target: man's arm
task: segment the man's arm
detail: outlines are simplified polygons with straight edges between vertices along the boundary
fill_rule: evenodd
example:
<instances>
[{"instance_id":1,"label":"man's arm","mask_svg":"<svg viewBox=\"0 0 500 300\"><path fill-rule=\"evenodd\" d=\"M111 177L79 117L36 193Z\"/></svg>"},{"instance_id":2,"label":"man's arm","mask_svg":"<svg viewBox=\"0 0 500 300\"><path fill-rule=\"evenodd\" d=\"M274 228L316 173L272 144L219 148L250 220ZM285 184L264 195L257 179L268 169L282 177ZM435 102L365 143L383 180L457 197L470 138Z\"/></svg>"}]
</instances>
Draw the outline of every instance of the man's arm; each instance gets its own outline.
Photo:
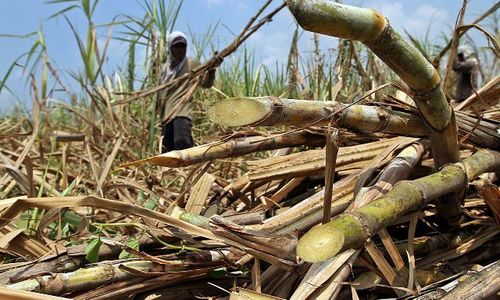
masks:
<instances>
[{"instance_id":1,"label":"man's arm","mask_svg":"<svg viewBox=\"0 0 500 300\"><path fill-rule=\"evenodd\" d=\"M477 61L475 58L471 58L464 61L460 61L456 60L454 63L452 67L454 71L459 72L465 72L470 73L475 66L477 65Z\"/></svg>"},{"instance_id":2,"label":"man's arm","mask_svg":"<svg viewBox=\"0 0 500 300\"><path fill-rule=\"evenodd\" d=\"M201 86L204 88L209 88L213 86L215 78L215 73L216 69L215 68L206 72L203 79Z\"/></svg>"},{"instance_id":3,"label":"man's arm","mask_svg":"<svg viewBox=\"0 0 500 300\"><path fill-rule=\"evenodd\" d=\"M214 83L215 77L216 68L221 65L223 61L223 57L222 57L217 53L219 52L215 52L213 57L210 59L214 61L214 67L206 72L204 76L203 81L201 86L204 88L208 88L212 87Z\"/></svg>"}]
</instances>

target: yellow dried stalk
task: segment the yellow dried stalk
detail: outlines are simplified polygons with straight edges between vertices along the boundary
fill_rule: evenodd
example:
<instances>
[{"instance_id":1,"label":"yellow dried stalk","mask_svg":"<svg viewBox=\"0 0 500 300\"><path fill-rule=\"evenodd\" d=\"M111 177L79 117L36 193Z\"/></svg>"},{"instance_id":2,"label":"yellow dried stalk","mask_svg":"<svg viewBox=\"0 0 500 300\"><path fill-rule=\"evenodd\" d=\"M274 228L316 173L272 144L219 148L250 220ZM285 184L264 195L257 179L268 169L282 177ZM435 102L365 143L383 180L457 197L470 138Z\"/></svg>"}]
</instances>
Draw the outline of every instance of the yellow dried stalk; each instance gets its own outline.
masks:
<instances>
[{"instance_id":1,"label":"yellow dried stalk","mask_svg":"<svg viewBox=\"0 0 500 300\"><path fill-rule=\"evenodd\" d=\"M296 132L288 133L267 137L258 136L233 139L228 141L216 142L186 149L172 151L145 159L122 164L120 167L127 167L137 165L144 163L151 163L167 167L183 167L206 161L242 155L259 151L264 151L297 146L308 144L313 144L320 145L324 139L320 136L304 131L298 131Z\"/></svg>"},{"instance_id":2,"label":"yellow dried stalk","mask_svg":"<svg viewBox=\"0 0 500 300\"><path fill-rule=\"evenodd\" d=\"M300 177L318 174L323 174L326 166L326 152L323 148L322 150L310 150L296 153L280 157L266 159L249 163L251 167L246 179L239 179L246 181L237 184L244 185L248 182L265 181L281 178L285 178ZM402 143L412 141L414 139L403 137L392 138L360 145L344 147L339 148L336 164L337 172L346 168L352 168L354 163L361 162L367 162L384 150L390 145L394 143ZM293 165L289 164L293 160Z\"/></svg>"}]
</instances>

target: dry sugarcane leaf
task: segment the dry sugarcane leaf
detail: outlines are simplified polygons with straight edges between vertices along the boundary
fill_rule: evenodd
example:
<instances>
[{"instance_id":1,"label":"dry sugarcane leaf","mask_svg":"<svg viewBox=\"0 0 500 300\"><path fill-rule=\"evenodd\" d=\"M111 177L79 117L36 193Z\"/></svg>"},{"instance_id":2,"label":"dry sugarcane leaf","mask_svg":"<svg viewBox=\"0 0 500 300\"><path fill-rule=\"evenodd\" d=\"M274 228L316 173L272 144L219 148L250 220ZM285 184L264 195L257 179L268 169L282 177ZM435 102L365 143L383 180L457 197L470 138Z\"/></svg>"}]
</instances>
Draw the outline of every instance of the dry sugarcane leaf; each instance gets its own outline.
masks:
<instances>
[{"instance_id":1,"label":"dry sugarcane leaf","mask_svg":"<svg viewBox=\"0 0 500 300\"><path fill-rule=\"evenodd\" d=\"M0 248L2 248L6 249L11 241L25 230L21 229L16 229L11 231L6 233L7 234L0 233Z\"/></svg>"},{"instance_id":2,"label":"dry sugarcane leaf","mask_svg":"<svg viewBox=\"0 0 500 300\"><path fill-rule=\"evenodd\" d=\"M202 269L198 269L183 271L177 271L166 275L148 279L146 278L134 279L113 284L106 285L75 297L78 300L97 300L120 299L126 298L132 294L136 294L140 292L148 291L174 284L176 283L194 281L206 277L211 268L206 268Z\"/></svg>"},{"instance_id":3,"label":"dry sugarcane leaf","mask_svg":"<svg viewBox=\"0 0 500 300\"><path fill-rule=\"evenodd\" d=\"M135 205L107 199L89 196L85 197L64 197L42 198L31 198L18 200L2 214L2 221L0 221L0 227L4 226L14 217L22 211L28 208L35 207L48 209L53 208L87 206L102 208L121 212L143 217L154 219L175 227L195 236L200 236L217 241L222 241L229 245L244 249L264 260L279 264L286 268L293 266L295 262L290 260L281 258L253 248L247 248L246 243L233 234L236 239L230 238L229 239L222 235L215 235L210 231L172 217L161 213L140 207Z\"/></svg>"},{"instance_id":4,"label":"dry sugarcane leaf","mask_svg":"<svg viewBox=\"0 0 500 300\"><path fill-rule=\"evenodd\" d=\"M336 129L331 130L329 126L327 133L326 145L325 149L326 157L325 169L326 167L325 176L325 188L323 208L323 224L329 222L331 217L332 192L334 181L336 165L337 157L339 148L338 143L338 130Z\"/></svg>"},{"instance_id":5,"label":"dry sugarcane leaf","mask_svg":"<svg viewBox=\"0 0 500 300\"><path fill-rule=\"evenodd\" d=\"M472 94L469 98L458 104L455 108L455 110L469 110L477 113L485 111L489 109L499 103L500 99L498 96L500 92L500 75L496 75L492 80L482 86L476 93Z\"/></svg>"},{"instance_id":6,"label":"dry sugarcane leaf","mask_svg":"<svg viewBox=\"0 0 500 300\"><path fill-rule=\"evenodd\" d=\"M215 180L214 176L206 172L194 185L191 190L191 193L186 204L185 210L193 214L200 215L205 206L206 201L209 193Z\"/></svg>"},{"instance_id":7,"label":"dry sugarcane leaf","mask_svg":"<svg viewBox=\"0 0 500 300\"><path fill-rule=\"evenodd\" d=\"M500 190L497 186L493 185L488 185L481 189L479 193L493 213L496 223L500 225Z\"/></svg>"},{"instance_id":8,"label":"dry sugarcane leaf","mask_svg":"<svg viewBox=\"0 0 500 300\"><path fill-rule=\"evenodd\" d=\"M288 299L293 292L296 285L295 283L299 278L301 276L300 271L294 270L293 272L282 269L275 265L271 265L270 267L266 269L262 275L263 293L271 295L278 297L282 297Z\"/></svg>"},{"instance_id":9,"label":"dry sugarcane leaf","mask_svg":"<svg viewBox=\"0 0 500 300\"><path fill-rule=\"evenodd\" d=\"M19 186L26 194L30 194L30 181L28 178L28 176L18 169L11 165L6 164L5 160L4 162L0 167L3 167L7 172L10 176L12 178L17 182ZM0 152L0 157L3 156Z\"/></svg>"},{"instance_id":10,"label":"dry sugarcane leaf","mask_svg":"<svg viewBox=\"0 0 500 300\"><path fill-rule=\"evenodd\" d=\"M321 289L322 285L326 283L343 265L346 262L352 257L356 258L355 251L358 255L360 251L352 250L348 250L344 252L321 263L313 263L290 299L293 300L298 300L307 299L311 295L317 290Z\"/></svg>"},{"instance_id":11,"label":"dry sugarcane leaf","mask_svg":"<svg viewBox=\"0 0 500 300\"><path fill-rule=\"evenodd\" d=\"M404 278L403 278L397 274L387 261L383 255L371 240L365 244L365 248L381 272L385 278L389 283L393 287L401 287L405 286ZM394 289L394 290L398 296L402 296L405 294L402 290Z\"/></svg>"},{"instance_id":12,"label":"dry sugarcane leaf","mask_svg":"<svg viewBox=\"0 0 500 300\"><path fill-rule=\"evenodd\" d=\"M20 290L16 290L0 286L0 298L3 300L60 300L69 299L69 298L54 296L38 293Z\"/></svg>"},{"instance_id":13,"label":"dry sugarcane leaf","mask_svg":"<svg viewBox=\"0 0 500 300\"><path fill-rule=\"evenodd\" d=\"M284 300L284 298L275 297L275 296L268 295L254 291L238 287L235 291L232 291L229 297L229 300Z\"/></svg>"},{"instance_id":14,"label":"dry sugarcane leaf","mask_svg":"<svg viewBox=\"0 0 500 300\"><path fill-rule=\"evenodd\" d=\"M324 172L326 161L326 154L325 150L309 150L280 157L273 158L252 162L252 167L248 175L250 181L268 180L282 178L301 177L309 175L320 174ZM339 148L338 157L336 164L337 168L351 164L355 162L370 160L395 141L391 139L356 146L344 147ZM290 165L291 160L294 164Z\"/></svg>"},{"instance_id":15,"label":"dry sugarcane leaf","mask_svg":"<svg viewBox=\"0 0 500 300\"><path fill-rule=\"evenodd\" d=\"M208 282L201 280L192 282L180 283L174 286L156 289L153 291L138 295L133 299L142 300L166 300L171 299L186 300L204 298L208 300L211 295L214 299L230 293L229 290L234 287L235 284L240 286L248 284L248 280L241 278L235 279L232 278L228 279L212 279Z\"/></svg>"},{"instance_id":16,"label":"dry sugarcane leaf","mask_svg":"<svg viewBox=\"0 0 500 300\"><path fill-rule=\"evenodd\" d=\"M296 229L304 230L320 222L323 214L321 208L323 201L324 190L322 190L317 193L297 204L283 213L268 219L263 222L263 224L252 226L253 229L262 231L278 233L289 233ZM332 211L332 215L335 215L346 210L352 199L352 193L357 177L358 172L341 179L335 183L333 188Z\"/></svg>"},{"instance_id":17,"label":"dry sugarcane leaf","mask_svg":"<svg viewBox=\"0 0 500 300\"><path fill-rule=\"evenodd\" d=\"M466 278L459 278L458 283L447 295L442 298L444 300L469 299L471 300L476 299L485 299L498 293L500 284L500 261L497 261L487 266L480 271L464 276Z\"/></svg>"},{"instance_id":18,"label":"dry sugarcane leaf","mask_svg":"<svg viewBox=\"0 0 500 300\"><path fill-rule=\"evenodd\" d=\"M475 249L484 244L496 236L500 232L500 228L497 226L490 226L478 233L473 235L460 244L449 249L445 249L440 251L436 251L417 262L417 267L425 267L441 261L445 261L453 259L461 256Z\"/></svg>"},{"instance_id":19,"label":"dry sugarcane leaf","mask_svg":"<svg viewBox=\"0 0 500 300\"><path fill-rule=\"evenodd\" d=\"M0 228L6 225L12 219L23 211L29 208L36 207L48 209L55 208L62 208L66 207L70 208L84 206L88 206L106 209L148 218L155 219L161 222L174 226L191 234L205 237L211 239L220 240L209 231L171 217L167 215L128 203L90 196L83 196L79 197L59 197L37 198L18 199L1 214Z\"/></svg>"},{"instance_id":20,"label":"dry sugarcane leaf","mask_svg":"<svg viewBox=\"0 0 500 300\"><path fill-rule=\"evenodd\" d=\"M242 246L244 251L272 263L277 263L288 269L296 264L296 257L295 250L297 237L290 235L280 235L268 234L244 228L236 224L223 219L222 217L215 215L210 218L209 227L215 235L223 237L227 240L233 241Z\"/></svg>"},{"instance_id":21,"label":"dry sugarcane leaf","mask_svg":"<svg viewBox=\"0 0 500 300\"><path fill-rule=\"evenodd\" d=\"M0 228L0 235L7 235L11 236L7 238L3 241L9 241L4 247L0 247L21 254L25 258L29 260L40 258L46 255L51 252L51 249L43 242L32 236L29 236L23 232L19 232L19 230L11 226L7 226ZM14 235L9 235L12 233Z\"/></svg>"},{"instance_id":22,"label":"dry sugarcane leaf","mask_svg":"<svg viewBox=\"0 0 500 300\"><path fill-rule=\"evenodd\" d=\"M113 149L111 153L107 158L105 163L102 169L98 182L98 187L102 187L107 176L110 170L116 156L120 148L123 141L123 137L120 136L114 144L114 145ZM101 194L101 196L104 196L104 194ZM102 193L102 189L101 188L101 193Z\"/></svg>"}]
</instances>

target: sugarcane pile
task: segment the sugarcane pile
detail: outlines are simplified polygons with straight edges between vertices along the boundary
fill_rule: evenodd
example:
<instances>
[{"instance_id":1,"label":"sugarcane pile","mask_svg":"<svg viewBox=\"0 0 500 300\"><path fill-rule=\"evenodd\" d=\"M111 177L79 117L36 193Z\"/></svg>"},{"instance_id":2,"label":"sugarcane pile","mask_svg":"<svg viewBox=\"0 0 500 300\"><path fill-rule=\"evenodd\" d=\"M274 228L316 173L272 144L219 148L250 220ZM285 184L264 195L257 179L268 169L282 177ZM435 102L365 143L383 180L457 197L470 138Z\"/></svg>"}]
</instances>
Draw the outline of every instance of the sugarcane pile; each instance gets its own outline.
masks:
<instances>
[{"instance_id":1,"label":"sugarcane pile","mask_svg":"<svg viewBox=\"0 0 500 300\"><path fill-rule=\"evenodd\" d=\"M495 77L474 95L454 108L446 100L438 71L392 28L384 17L372 10L350 7L322 0L308 1L289 0L286 5L304 29L341 38L362 41L402 79L374 89L352 103L289 99L274 96L230 98L217 103L208 110L211 121L234 131L214 142L121 164L119 170L112 171L112 163L118 152L125 161L133 156L121 147L123 140L118 135L108 157L89 144L82 148L80 155L87 155L95 181L67 172L47 170L41 174L24 152L0 157L7 172L1 182L11 190L18 185L26 196L1 199L0 240L5 259L0 268L0 296L11 297L94 299L209 299L370 299L398 297L405 299L480 299L497 294L500 289L500 249L497 238L500 231L500 191L496 172L500 172L500 118L498 113L499 77ZM15 224L28 209L43 210L40 218L27 221L36 224L37 235L16 228ZM186 180L178 192L173 192L156 177L171 172L186 173ZM405 95L404 99L388 95L369 104L362 101L389 85ZM86 137L59 133L58 142L64 144L63 157ZM60 220L63 215L72 217L79 231L70 238L61 238L64 229ZM93 196L65 196L75 186L91 186L98 192ZM225 171L221 161L238 158L245 168ZM67 188L60 193L44 179L52 176ZM33 139L15 145L17 136L10 136L14 148L32 149ZM245 161L256 152L273 153L265 158ZM161 174L150 174L150 165L161 166ZM126 174L106 179L111 171ZM122 186L139 190L135 196ZM141 184L134 180L137 176L142 176ZM74 243L84 238L85 244Z\"/></svg>"}]
</instances>

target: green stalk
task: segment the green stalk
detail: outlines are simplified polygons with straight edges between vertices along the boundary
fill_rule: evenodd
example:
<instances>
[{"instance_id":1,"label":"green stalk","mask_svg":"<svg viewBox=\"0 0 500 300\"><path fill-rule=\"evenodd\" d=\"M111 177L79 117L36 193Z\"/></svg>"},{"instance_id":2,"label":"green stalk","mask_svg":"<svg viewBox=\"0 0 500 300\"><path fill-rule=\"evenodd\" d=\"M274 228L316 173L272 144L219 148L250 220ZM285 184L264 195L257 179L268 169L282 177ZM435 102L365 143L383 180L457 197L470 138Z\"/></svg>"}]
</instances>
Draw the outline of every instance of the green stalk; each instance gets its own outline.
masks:
<instances>
[{"instance_id":1,"label":"green stalk","mask_svg":"<svg viewBox=\"0 0 500 300\"><path fill-rule=\"evenodd\" d=\"M441 87L441 80L437 71L416 48L403 39L399 33L391 27L387 19L374 10L354 7L323 0L287 0L287 5L299 24L306 30L352 40L359 40L367 46L399 76L410 88L414 93L413 97L429 131L432 152L436 167L438 168L448 163L454 163L460 161L456 122L453 110L449 104ZM450 226L457 222L455 213L461 214L460 204L461 200L459 194L450 195L445 199L451 207L450 211L454 212L450 217L447 210L440 209L441 214Z\"/></svg>"},{"instance_id":2,"label":"green stalk","mask_svg":"<svg viewBox=\"0 0 500 300\"><path fill-rule=\"evenodd\" d=\"M403 134L414 136L425 136L427 132L419 118L411 114L383 109L379 107L359 105L350 105L329 101L320 101L285 99L271 96L267 97L245 98L234 98L226 99L217 103L209 109L208 114L213 121L224 126L240 126L291 125L300 127L314 125L319 126L328 124L332 114L337 113L339 118L337 123L338 127L345 127L354 129L388 133Z\"/></svg>"},{"instance_id":3,"label":"green stalk","mask_svg":"<svg viewBox=\"0 0 500 300\"><path fill-rule=\"evenodd\" d=\"M21 290L44 293L54 295L61 295L66 293L92 289L101 285L136 277L139 275L125 270L119 266L122 266L142 272L150 271L153 267L152 261L132 261L113 265L108 264L95 267L87 268L68 273L57 273L53 275L46 275L40 276L35 279L30 279L15 283L6 285L6 288Z\"/></svg>"},{"instance_id":4,"label":"green stalk","mask_svg":"<svg viewBox=\"0 0 500 300\"><path fill-rule=\"evenodd\" d=\"M266 97L238 98L232 98L219 101L209 109L208 114L213 121L224 126L259 126L270 125L274 126L287 125L306 127L311 125L322 126L328 125L332 114L336 114L336 126L351 129L420 137L431 135L436 139L434 131L426 127L424 122L417 114L390 110L382 107L361 105L349 105L333 101L322 101L285 99L277 97L267 96ZM468 140L473 143L482 147L500 149L500 137L496 131L498 126L489 120L473 118L460 112L457 116L460 130L468 135ZM435 153L448 150L442 146L435 149ZM437 159L439 164L443 163L442 159L444 155L438 155Z\"/></svg>"},{"instance_id":5,"label":"green stalk","mask_svg":"<svg viewBox=\"0 0 500 300\"><path fill-rule=\"evenodd\" d=\"M304 260L310 262L320 262L332 257L341 251L352 248L360 248L366 240L398 218L420 208L425 204L445 195L463 189L469 181L483 173L500 170L500 152L481 150L462 162L443 167L441 171L413 181L402 181L395 185L394 189L389 192L384 196L354 211L340 215L327 224L314 227L299 240L297 247L297 254Z\"/></svg>"}]
</instances>

